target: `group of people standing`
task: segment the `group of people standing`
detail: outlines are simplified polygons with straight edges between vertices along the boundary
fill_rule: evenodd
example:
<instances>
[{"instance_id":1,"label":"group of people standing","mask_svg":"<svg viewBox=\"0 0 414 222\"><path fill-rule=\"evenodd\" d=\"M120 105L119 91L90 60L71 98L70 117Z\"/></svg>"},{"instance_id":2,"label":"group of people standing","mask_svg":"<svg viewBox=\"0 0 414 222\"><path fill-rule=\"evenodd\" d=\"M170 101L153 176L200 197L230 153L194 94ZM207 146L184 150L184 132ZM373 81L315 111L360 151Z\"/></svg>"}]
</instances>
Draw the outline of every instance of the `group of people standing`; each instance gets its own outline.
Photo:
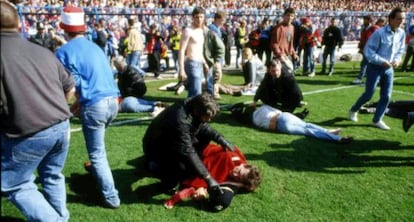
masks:
<instances>
[{"instance_id":1,"label":"group of people standing","mask_svg":"<svg viewBox=\"0 0 414 222\"><path fill-rule=\"evenodd\" d=\"M62 171L68 153L70 133L69 120L72 114L80 116L87 151L90 162L88 168L96 180L102 197L102 205L111 209L119 208L121 203L106 154L105 139L106 129L119 112L119 98L138 97L146 91L138 79L140 71L136 61L142 45L134 40L137 34L134 30L134 22L130 22L129 36L127 41L126 64L117 64L120 75L134 74L134 76L125 76L120 85L134 80L137 84L119 88L116 84L110 63L103 49L83 36L86 30L83 9L68 5L62 12L60 26L65 32L68 41L55 50L55 55L49 50L26 41L19 34L19 18L15 6L8 1L0 0L2 52L0 125L1 133L2 160L1 187L2 193L20 210L29 221L69 221L69 212L66 205L65 178ZM164 204L168 209L184 197L208 199L212 211L220 211L229 206L233 196L238 190L253 191L260 185L262 179L259 168L249 164L241 151L208 124L220 110L216 100L215 85L219 83L222 67L226 62L223 34L220 28L225 22L225 14L217 12L212 25L205 27L205 10L196 6L192 13L193 20L191 25L183 29L179 47L175 48L180 81L186 81L189 97L166 108L152 120L142 140L146 168L160 178L162 191L180 191ZM275 58L269 59L266 72L257 90L249 117L255 126L278 132L308 136L343 143L351 143L353 138L340 136L340 129L329 130L303 121L304 117L291 114L301 103L303 98L293 75L293 62L297 55L293 45L294 31L291 23L295 12L289 7L285 12L283 21L274 29L275 36L269 39ZM352 118L359 107L372 96L373 88L380 81L384 90L374 119L381 122L383 106L388 104L392 83L393 68L399 63L401 56L401 46L394 44L378 51L375 47L380 39L395 32L397 36L393 41L397 42L405 36L399 28L405 12L395 8L390 15L390 25L373 34L373 38L368 41L366 51L380 56L374 58L368 57L369 64L367 78L367 91L351 109ZM154 30L154 37L147 38L155 49L159 38ZM37 169L43 193L38 190L34 173ZM246 84L256 84L254 78L247 76ZM206 79L207 93L203 93L202 78ZM67 105L74 95L74 101L71 107ZM264 104L256 109L258 99ZM288 88L279 87L289 83ZM160 55L153 55L155 60Z\"/></svg>"}]
</instances>

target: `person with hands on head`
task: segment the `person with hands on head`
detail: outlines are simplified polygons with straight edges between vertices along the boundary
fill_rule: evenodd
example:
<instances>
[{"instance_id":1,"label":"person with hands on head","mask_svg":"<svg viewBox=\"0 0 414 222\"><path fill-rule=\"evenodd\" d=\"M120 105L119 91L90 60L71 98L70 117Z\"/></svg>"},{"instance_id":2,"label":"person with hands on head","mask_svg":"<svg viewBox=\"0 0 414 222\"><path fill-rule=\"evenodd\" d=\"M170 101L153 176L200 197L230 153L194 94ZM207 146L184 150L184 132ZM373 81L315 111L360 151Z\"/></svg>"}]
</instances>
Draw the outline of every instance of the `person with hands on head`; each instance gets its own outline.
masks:
<instances>
[{"instance_id":1,"label":"person with hands on head","mask_svg":"<svg viewBox=\"0 0 414 222\"><path fill-rule=\"evenodd\" d=\"M385 130L391 129L382 120L391 98L394 72L394 68L398 66L405 49L405 41L406 35L404 30L400 27L405 20L406 15L402 8L396 7L389 13L389 24L379 29L372 34L367 43L364 49L364 54L366 57L368 62L367 69L367 74L364 93L361 95L349 111L349 119L354 122L358 121L357 115L358 111L364 104L370 100L375 92L376 86L380 83L380 96L372 122L373 126Z\"/></svg>"},{"instance_id":2,"label":"person with hands on head","mask_svg":"<svg viewBox=\"0 0 414 222\"><path fill-rule=\"evenodd\" d=\"M219 186L215 179L212 177L200 159L200 155L209 143L213 141L222 146L224 150L234 151L234 146L208 124L214 116L218 114L219 110L219 106L211 95L204 93L174 104L168 107L155 118L148 127L143 138L143 149L146 168L160 178L161 182L161 189L164 191L170 191L176 188L177 184L184 180L195 176L199 176L205 180L209 188L213 189Z\"/></svg>"}]
</instances>

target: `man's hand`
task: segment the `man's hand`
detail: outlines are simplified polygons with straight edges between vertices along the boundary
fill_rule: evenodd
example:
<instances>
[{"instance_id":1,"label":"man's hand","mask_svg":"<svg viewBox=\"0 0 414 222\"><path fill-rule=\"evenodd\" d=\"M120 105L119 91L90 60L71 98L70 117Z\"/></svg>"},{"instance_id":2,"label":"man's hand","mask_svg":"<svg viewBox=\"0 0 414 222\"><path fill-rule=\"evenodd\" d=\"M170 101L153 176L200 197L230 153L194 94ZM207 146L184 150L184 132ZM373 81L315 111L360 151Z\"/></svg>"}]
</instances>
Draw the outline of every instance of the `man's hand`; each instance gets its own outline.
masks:
<instances>
[{"instance_id":1,"label":"man's hand","mask_svg":"<svg viewBox=\"0 0 414 222\"><path fill-rule=\"evenodd\" d=\"M218 142L223 148L223 149L227 149L231 151L234 151L235 149L234 145L229 142L222 137L221 137Z\"/></svg>"}]
</instances>

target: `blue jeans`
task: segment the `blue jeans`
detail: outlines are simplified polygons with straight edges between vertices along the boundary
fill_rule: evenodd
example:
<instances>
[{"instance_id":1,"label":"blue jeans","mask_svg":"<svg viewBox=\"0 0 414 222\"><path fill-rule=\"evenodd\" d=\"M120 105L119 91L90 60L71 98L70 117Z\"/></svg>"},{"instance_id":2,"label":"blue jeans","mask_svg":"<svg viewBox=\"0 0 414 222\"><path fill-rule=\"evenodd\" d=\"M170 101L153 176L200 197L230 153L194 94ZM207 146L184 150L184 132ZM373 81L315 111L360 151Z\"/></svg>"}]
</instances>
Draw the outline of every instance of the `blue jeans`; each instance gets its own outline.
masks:
<instances>
[{"instance_id":1,"label":"blue jeans","mask_svg":"<svg viewBox=\"0 0 414 222\"><path fill-rule=\"evenodd\" d=\"M333 72L335 59L335 47L329 47L325 46L323 53L322 71L322 73L325 73L326 69L326 65L328 54L330 57L330 61L329 72Z\"/></svg>"},{"instance_id":2,"label":"blue jeans","mask_svg":"<svg viewBox=\"0 0 414 222\"><path fill-rule=\"evenodd\" d=\"M311 73L315 71L314 54L314 47L310 46L306 46L304 47L303 64L303 74L305 74L309 71Z\"/></svg>"},{"instance_id":3,"label":"blue jeans","mask_svg":"<svg viewBox=\"0 0 414 222\"><path fill-rule=\"evenodd\" d=\"M365 76L367 68L368 62L368 61L365 56L365 55L362 54L363 58L360 64L360 72L357 78L361 80L363 80L361 79Z\"/></svg>"},{"instance_id":4,"label":"blue jeans","mask_svg":"<svg viewBox=\"0 0 414 222\"><path fill-rule=\"evenodd\" d=\"M66 197L65 176L61 173L68 153L70 133L69 121L67 120L27 137L19 138L8 138L5 134L1 133L1 191L22 213L26 217L28 221L67 221L69 218L69 212L66 206ZM43 190L43 194L39 191L37 186L34 181L36 177L33 173L37 170Z\"/></svg>"},{"instance_id":5,"label":"blue jeans","mask_svg":"<svg viewBox=\"0 0 414 222\"><path fill-rule=\"evenodd\" d=\"M328 140L333 141L338 141L342 138L340 136L330 133L324 128L314 124L306 122L294 115L290 113L286 112L282 112L277 121L277 131L283 133L295 135L303 135L320 139Z\"/></svg>"},{"instance_id":6,"label":"blue jeans","mask_svg":"<svg viewBox=\"0 0 414 222\"><path fill-rule=\"evenodd\" d=\"M142 70L140 66L141 51L134 51L132 52L126 56L126 62L128 66L133 66L138 70L139 74L141 74L143 76L145 75L145 71Z\"/></svg>"},{"instance_id":7,"label":"blue jeans","mask_svg":"<svg viewBox=\"0 0 414 222\"><path fill-rule=\"evenodd\" d=\"M154 109L156 102L154 101L149 101L142 99L130 96L123 98L121 105L121 112L131 113L146 112L150 112L154 111Z\"/></svg>"},{"instance_id":8,"label":"blue jeans","mask_svg":"<svg viewBox=\"0 0 414 222\"><path fill-rule=\"evenodd\" d=\"M188 98L198 95L202 94L202 80L204 75L203 64L202 62L193 60L187 60L184 65L185 71L187 75L187 80Z\"/></svg>"},{"instance_id":9,"label":"blue jeans","mask_svg":"<svg viewBox=\"0 0 414 222\"><path fill-rule=\"evenodd\" d=\"M366 77L365 90L363 94L359 98L356 102L351 108L351 112L356 112L360 109L362 105L369 101L373 96L377 85L380 84L380 98L377 104L375 113L373 119L373 123L379 122L383 117L390 100L392 91L393 83L393 78L394 72L393 68L387 68L377 65L372 64L368 64L367 69Z\"/></svg>"},{"instance_id":10,"label":"blue jeans","mask_svg":"<svg viewBox=\"0 0 414 222\"><path fill-rule=\"evenodd\" d=\"M80 117L82 121L82 127L89 158L92 164L91 172L95 177L103 195L105 201L113 205L119 205L118 191L116 190L111 170L106 156L105 139L105 130L116 116L118 111L118 104L115 97L106 97L89 106L82 106L81 108Z\"/></svg>"}]
</instances>

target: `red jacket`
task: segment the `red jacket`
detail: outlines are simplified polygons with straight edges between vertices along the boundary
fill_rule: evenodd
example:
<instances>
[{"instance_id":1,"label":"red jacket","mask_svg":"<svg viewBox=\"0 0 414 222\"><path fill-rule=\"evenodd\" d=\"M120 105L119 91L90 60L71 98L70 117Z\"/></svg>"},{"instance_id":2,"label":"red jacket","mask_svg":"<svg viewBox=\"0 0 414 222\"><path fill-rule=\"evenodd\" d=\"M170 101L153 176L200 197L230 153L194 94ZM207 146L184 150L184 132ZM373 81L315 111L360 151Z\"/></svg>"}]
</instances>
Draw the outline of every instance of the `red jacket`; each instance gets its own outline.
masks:
<instances>
[{"instance_id":1,"label":"red jacket","mask_svg":"<svg viewBox=\"0 0 414 222\"><path fill-rule=\"evenodd\" d=\"M374 25L372 26L368 26L361 30L360 37L360 41L358 45L359 51L359 52L363 52L365 46L369 38L379 27Z\"/></svg>"},{"instance_id":2,"label":"red jacket","mask_svg":"<svg viewBox=\"0 0 414 222\"><path fill-rule=\"evenodd\" d=\"M206 167L210 174L219 184L227 181L229 175L233 168L239 165L247 163L245 156L241 153L239 149L236 147L234 152L230 151L224 151L220 145L213 144L209 144L204 150L202 157L202 161ZM186 180L182 183L184 187L191 187L198 188L203 187L208 188L205 180L199 177L192 179Z\"/></svg>"}]
</instances>

